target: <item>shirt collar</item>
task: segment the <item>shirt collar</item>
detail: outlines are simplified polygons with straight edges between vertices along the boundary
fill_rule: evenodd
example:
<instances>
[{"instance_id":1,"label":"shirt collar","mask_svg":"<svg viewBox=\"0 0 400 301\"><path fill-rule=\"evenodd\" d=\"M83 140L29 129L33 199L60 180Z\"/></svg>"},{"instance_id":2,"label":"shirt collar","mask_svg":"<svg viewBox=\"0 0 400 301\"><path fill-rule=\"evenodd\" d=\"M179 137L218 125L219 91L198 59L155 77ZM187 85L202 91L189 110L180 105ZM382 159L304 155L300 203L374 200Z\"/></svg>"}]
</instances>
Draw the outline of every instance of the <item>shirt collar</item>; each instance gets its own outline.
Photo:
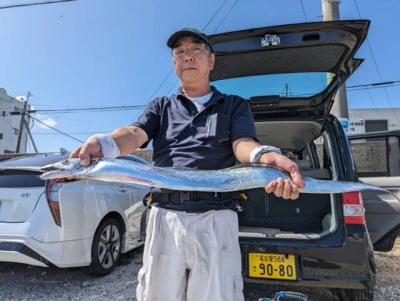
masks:
<instances>
[{"instance_id":1,"label":"shirt collar","mask_svg":"<svg viewBox=\"0 0 400 301\"><path fill-rule=\"evenodd\" d=\"M220 101L223 100L223 95L213 86L211 86L212 91L213 93L208 103L207 101L207 106L213 104L215 104ZM182 87L179 87L176 95L178 99L187 99L187 97L183 94Z\"/></svg>"}]
</instances>

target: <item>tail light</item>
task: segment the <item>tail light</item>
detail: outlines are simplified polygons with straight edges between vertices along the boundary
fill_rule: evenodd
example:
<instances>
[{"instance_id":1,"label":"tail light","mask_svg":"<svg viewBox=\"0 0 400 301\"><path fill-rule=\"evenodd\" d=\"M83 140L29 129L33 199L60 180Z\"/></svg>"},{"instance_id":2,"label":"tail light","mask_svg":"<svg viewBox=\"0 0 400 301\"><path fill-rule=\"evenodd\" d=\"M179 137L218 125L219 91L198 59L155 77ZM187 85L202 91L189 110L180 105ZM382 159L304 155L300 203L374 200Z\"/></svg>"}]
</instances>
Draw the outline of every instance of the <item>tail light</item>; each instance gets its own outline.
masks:
<instances>
[{"instance_id":1,"label":"tail light","mask_svg":"<svg viewBox=\"0 0 400 301\"><path fill-rule=\"evenodd\" d=\"M363 202L361 194L359 191L355 191L357 192L350 192L344 193L342 194L343 200L344 222L349 225L354 224L358 224L358 225L366 223L365 218L365 209L363 206Z\"/></svg>"},{"instance_id":2,"label":"tail light","mask_svg":"<svg viewBox=\"0 0 400 301\"><path fill-rule=\"evenodd\" d=\"M63 183L63 179L58 179L56 180L49 181L47 182L46 191L46 195L47 199L50 209L51 212L56 224L61 227L61 219L59 201L59 195L58 193Z\"/></svg>"}]
</instances>

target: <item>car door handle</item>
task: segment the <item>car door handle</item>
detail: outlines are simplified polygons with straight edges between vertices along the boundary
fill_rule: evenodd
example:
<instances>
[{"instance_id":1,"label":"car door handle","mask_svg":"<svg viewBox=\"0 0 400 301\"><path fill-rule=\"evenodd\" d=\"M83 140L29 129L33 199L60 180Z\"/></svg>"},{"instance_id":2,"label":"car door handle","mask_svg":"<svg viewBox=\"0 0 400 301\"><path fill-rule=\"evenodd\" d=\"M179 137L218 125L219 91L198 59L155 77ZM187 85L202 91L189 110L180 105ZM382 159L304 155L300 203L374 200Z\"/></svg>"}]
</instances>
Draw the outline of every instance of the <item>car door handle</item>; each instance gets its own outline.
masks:
<instances>
[{"instance_id":1,"label":"car door handle","mask_svg":"<svg viewBox=\"0 0 400 301\"><path fill-rule=\"evenodd\" d=\"M126 193L127 191L127 189L118 189L118 191L120 191L122 193Z\"/></svg>"}]
</instances>

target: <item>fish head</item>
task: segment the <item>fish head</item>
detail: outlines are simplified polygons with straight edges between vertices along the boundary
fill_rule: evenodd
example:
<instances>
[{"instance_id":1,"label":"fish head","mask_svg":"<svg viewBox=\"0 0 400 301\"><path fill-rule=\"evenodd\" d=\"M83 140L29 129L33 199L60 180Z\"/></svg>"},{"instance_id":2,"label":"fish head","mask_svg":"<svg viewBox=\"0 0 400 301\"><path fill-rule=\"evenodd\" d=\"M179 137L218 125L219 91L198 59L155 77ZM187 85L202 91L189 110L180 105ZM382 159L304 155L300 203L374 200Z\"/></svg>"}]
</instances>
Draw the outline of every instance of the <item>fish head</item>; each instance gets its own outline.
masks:
<instances>
[{"instance_id":1,"label":"fish head","mask_svg":"<svg viewBox=\"0 0 400 301\"><path fill-rule=\"evenodd\" d=\"M79 177L80 173L82 173L87 167L81 165L81 162L79 158L71 158L54 163L43 166L40 170L44 173L39 178L43 180L48 180L60 178L74 178ZM100 159L92 159L91 165L96 161Z\"/></svg>"}]
</instances>

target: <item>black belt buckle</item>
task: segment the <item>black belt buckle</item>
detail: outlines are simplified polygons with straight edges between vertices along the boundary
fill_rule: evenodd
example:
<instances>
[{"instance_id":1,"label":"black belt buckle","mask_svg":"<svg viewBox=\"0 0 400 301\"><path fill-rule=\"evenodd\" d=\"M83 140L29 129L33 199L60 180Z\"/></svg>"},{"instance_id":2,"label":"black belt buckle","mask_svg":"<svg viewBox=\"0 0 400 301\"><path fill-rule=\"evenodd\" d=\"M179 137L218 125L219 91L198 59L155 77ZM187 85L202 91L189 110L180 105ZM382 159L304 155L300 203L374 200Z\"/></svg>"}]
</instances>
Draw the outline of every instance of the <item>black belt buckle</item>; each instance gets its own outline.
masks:
<instances>
[{"instance_id":1,"label":"black belt buckle","mask_svg":"<svg viewBox=\"0 0 400 301\"><path fill-rule=\"evenodd\" d=\"M178 191L177 194L178 194L178 198L177 202L179 203L183 203L183 202L192 200L192 193L188 191Z\"/></svg>"}]
</instances>

